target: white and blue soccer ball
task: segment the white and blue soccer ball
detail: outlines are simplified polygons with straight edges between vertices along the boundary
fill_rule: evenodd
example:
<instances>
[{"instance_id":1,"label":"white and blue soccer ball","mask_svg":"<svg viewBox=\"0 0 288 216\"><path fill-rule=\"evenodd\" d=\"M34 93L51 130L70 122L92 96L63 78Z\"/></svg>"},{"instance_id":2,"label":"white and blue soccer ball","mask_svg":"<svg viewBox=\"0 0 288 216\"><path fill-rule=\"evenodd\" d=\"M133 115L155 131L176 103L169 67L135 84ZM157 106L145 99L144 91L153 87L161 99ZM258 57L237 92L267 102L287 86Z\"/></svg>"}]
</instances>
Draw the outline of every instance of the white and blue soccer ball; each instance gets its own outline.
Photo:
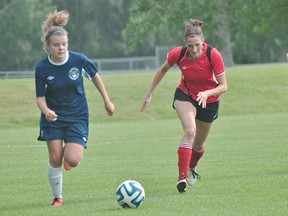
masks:
<instances>
[{"instance_id":1,"label":"white and blue soccer ball","mask_svg":"<svg viewBox=\"0 0 288 216\"><path fill-rule=\"evenodd\" d=\"M144 202L145 198L145 193L144 189L140 183L134 180L126 180L119 185L116 191L116 197L119 204L121 206L124 208L136 208L138 207Z\"/></svg>"}]
</instances>

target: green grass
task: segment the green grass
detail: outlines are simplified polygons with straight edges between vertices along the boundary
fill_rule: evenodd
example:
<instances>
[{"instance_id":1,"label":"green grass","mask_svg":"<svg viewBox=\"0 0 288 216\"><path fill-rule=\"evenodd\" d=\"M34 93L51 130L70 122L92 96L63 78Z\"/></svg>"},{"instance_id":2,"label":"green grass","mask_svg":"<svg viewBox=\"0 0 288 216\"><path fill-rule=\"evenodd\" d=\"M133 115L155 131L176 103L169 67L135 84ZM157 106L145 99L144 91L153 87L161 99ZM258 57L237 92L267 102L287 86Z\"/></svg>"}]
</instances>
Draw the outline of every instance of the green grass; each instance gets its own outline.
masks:
<instances>
[{"instance_id":1,"label":"green grass","mask_svg":"<svg viewBox=\"0 0 288 216\"><path fill-rule=\"evenodd\" d=\"M272 65L254 66L247 66L231 68L227 68L227 76L229 88L228 92L224 94L221 102L220 115L234 115L254 113L262 113L287 112L288 102L288 83L287 79L288 73L287 64L270 64ZM138 113L149 86L152 81L154 74L150 72L144 73L115 74L111 75L102 75L102 77L112 100L116 107L116 111L115 115L111 121L143 120L164 119L176 118L175 111L171 108L174 91L179 81L180 76L178 71L169 71L154 93L152 101L149 106L148 112ZM35 102L35 96L34 79L19 79L17 80L0 80L0 91L1 95L0 108L1 117L0 128L30 127L38 124L39 112ZM103 107L103 102L96 89L90 82L86 81L85 84L90 109L91 123L95 122L99 123L107 121L107 117Z\"/></svg>"},{"instance_id":2,"label":"green grass","mask_svg":"<svg viewBox=\"0 0 288 216\"><path fill-rule=\"evenodd\" d=\"M138 112L149 85L153 77L153 73L145 73L114 75L101 75L118 110L113 118L106 117L101 99L90 82L86 84L91 116L89 144L80 167L64 174L64 184L63 189L65 205L60 208L53 208L49 206L52 197L47 178L47 150L45 142L37 142L39 112L34 100L34 81L30 79L18 80L0 80L1 101L0 150L1 175L0 182L0 215L98 215L102 216L125 215L204 215L230 216L235 215L285 215L288 210L288 166L287 123L288 115L287 108L288 102L287 65L281 65L227 68L229 91L223 95L221 103L221 115L214 125L207 142L206 152L199 165L199 170L203 178L188 189L185 194L179 194L176 189L177 171L177 146L182 133L180 123L171 107L173 93L179 78L179 72L169 72L155 93L151 105L145 113ZM145 187L146 199L141 208L125 210L116 203L115 190L121 182L128 179L135 179Z\"/></svg>"}]
</instances>

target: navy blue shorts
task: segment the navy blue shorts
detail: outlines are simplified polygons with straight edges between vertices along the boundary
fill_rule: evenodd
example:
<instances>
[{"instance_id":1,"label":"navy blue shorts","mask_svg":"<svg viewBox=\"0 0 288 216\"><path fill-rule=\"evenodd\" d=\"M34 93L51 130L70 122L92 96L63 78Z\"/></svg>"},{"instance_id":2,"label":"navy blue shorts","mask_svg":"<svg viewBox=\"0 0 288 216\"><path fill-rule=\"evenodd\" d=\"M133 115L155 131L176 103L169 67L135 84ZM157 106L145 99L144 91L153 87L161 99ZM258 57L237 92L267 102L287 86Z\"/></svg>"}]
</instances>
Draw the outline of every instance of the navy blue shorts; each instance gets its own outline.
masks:
<instances>
[{"instance_id":1,"label":"navy blue shorts","mask_svg":"<svg viewBox=\"0 0 288 216\"><path fill-rule=\"evenodd\" d=\"M40 141L62 140L66 143L76 143L82 145L85 149L87 144L88 136L88 123L84 121L74 122L66 122L60 121L56 120L58 121L48 123L40 126L40 133L38 139Z\"/></svg>"},{"instance_id":2,"label":"navy blue shorts","mask_svg":"<svg viewBox=\"0 0 288 216\"><path fill-rule=\"evenodd\" d=\"M202 108L202 106L199 106L197 101L193 100L191 96L188 95L178 88L177 88L174 95L173 107L175 110L174 104L175 100L184 101L190 102L196 109L197 110L196 117L197 120L202 121L207 123L211 123L216 119L218 118L219 101L217 101L213 103L206 104L206 108Z\"/></svg>"}]
</instances>

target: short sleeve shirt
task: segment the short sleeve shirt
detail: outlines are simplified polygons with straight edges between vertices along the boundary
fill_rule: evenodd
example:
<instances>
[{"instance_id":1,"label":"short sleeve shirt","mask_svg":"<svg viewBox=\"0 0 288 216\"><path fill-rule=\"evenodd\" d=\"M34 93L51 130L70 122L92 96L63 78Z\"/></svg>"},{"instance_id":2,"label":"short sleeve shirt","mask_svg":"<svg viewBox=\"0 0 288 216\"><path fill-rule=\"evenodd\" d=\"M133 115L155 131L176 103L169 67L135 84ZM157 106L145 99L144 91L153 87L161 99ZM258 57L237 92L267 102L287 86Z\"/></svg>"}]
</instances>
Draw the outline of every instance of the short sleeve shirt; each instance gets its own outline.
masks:
<instances>
[{"instance_id":1,"label":"short sleeve shirt","mask_svg":"<svg viewBox=\"0 0 288 216\"><path fill-rule=\"evenodd\" d=\"M179 69L180 69L182 74L182 78L178 86L184 92L192 97L192 99L196 101L198 92L205 91L211 89L216 88L218 84L215 77L221 75L225 73L225 68L222 56L216 48L212 48L211 53L211 65L206 53L208 45L205 42L203 45L203 52L199 58L195 60L186 57L188 50L187 48L186 52L183 57L178 64ZM175 48L168 52L167 59L168 65L172 66L176 64L181 52L182 46L180 46ZM207 100L207 103L212 103L218 100L221 95L210 96Z\"/></svg>"},{"instance_id":2,"label":"short sleeve shirt","mask_svg":"<svg viewBox=\"0 0 288 216\"><path fill-rule=\"evenodd\" d=\"M36 65L35 74L36 97L40 97L45 96L47 106L58 115L57 119L69 122L73 122L81 120L88 121L89 116L87 102L84 88L83 77L84 70L90 79L95 76L97 72L97 67L83 54L75 52L69 51L67 60L64 63L58 64L52 62L49 56L45 58ZM43 123L45 119L42 113L41 122Z\"/></svg>"}]
</instances>

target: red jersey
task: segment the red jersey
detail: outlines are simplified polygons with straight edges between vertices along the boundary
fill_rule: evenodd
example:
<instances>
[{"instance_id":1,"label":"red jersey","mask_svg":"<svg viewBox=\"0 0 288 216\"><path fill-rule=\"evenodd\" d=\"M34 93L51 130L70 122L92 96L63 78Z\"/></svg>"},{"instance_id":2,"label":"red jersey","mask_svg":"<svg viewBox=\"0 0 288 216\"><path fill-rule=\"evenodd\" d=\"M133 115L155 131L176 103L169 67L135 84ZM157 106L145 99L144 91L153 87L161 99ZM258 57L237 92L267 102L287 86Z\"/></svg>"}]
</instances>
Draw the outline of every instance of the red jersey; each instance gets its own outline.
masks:
<instances>
[{"instance_id":1,"label":"red jersey","mask_svg":"<svg viewBox=\"0 0 288 216\"><path fill-rule=\"evenodd\" d=\"M188 50L186 50L185 54L178 64L182 74L182 78L178 86L181 90L192 97L192 99L196 101L198 93L207 90L211 89L216 88L218 84L215 76L221 75L225 73L225 68L222 56L216 48L212 48L211 53L211 65L208 58L206 54L208 45L204 42L203 47L204 48L203 52L199 58L195 60L190 59L186 57ZM168 65L172 66L176 63L180 55L183 46L180 46L175 48L168 52L167 59ZM212 103L220 99L221 94L217 95L211 96L207 98L207 103Z\"/></svg>"}]
</instances>

